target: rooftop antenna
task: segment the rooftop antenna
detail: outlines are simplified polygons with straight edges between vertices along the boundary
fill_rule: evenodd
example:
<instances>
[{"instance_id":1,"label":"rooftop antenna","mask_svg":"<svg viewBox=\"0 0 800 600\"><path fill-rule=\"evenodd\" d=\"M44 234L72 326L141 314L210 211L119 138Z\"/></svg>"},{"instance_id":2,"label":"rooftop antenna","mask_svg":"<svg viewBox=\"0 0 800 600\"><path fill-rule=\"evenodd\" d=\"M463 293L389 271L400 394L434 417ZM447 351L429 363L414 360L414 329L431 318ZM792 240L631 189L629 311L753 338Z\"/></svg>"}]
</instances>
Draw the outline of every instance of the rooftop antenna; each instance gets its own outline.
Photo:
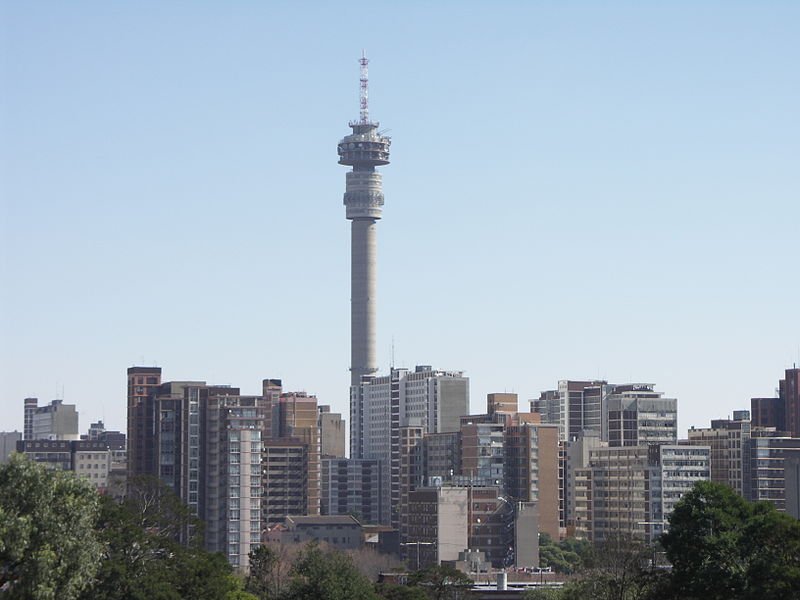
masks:
<instances>
[{"instance_id":1,"label":"rooftop antenna","mask_svg":"<svg viewBox=\"0 0 800 600\"><path fill-rule=\"evenodd\" d=\"M394 336L392 336L391 357L391 363L390 371L394 369L395 365L395 341Z\"/></svg>"},{"instance_id":2,"label":"rooftop antenna","mask_svg":"<svg viewBox=\"0 0 800 600\"><path fill-rule=\"evenodd\" d=\"M366 57L365 52L362 48L362 56L359 61L361 66L360 69L360 124L369 124L368 105L368 63L369 61Z\"/></svg>"}]
</instances>

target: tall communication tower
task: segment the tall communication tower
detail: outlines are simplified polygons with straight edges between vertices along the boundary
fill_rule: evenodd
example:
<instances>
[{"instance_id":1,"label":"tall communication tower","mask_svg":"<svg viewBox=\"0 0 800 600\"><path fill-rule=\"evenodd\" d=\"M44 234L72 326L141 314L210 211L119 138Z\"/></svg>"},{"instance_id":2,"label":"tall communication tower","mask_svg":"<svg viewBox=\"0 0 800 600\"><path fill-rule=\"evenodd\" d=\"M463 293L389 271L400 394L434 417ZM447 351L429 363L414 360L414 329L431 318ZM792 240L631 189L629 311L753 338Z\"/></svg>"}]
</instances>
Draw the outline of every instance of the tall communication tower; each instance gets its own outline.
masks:
<instances>
[{"instance_id":1,"label":"tall communication tower","mask_svg":"<svg viewBox=\"0 0 800 600\"><path fill-rule=\"evenodd\" d=\"M363 53L360 62L360 103L359 120L348 123L353 132L338 143L339 164L351 166L352 170L346 173L346 188L344 199L347 219L351 221L351 386L357 386L364 376L373 375L377 372L376 337L376 221L381 218L384 199L380 174L376 171L376 167L389 164L390 138L378 132L379 123L370 121L368 106L368 60ZM351 395L351 456L357 457L358 452L354 444L359 440L360 412Z\"/></svg>"}]
</instances>

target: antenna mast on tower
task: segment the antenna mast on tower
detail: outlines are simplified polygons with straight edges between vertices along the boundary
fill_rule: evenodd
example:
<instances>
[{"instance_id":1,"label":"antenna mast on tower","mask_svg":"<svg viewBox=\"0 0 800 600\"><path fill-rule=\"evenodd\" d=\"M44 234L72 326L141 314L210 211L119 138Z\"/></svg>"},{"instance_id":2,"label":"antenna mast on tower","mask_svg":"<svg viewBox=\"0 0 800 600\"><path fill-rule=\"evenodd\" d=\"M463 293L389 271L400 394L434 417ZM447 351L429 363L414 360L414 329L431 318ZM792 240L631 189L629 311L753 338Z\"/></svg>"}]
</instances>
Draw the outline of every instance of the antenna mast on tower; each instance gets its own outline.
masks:
<instances>
[{"instance_id":1,"label":"antenna mast on tower","mask_svg":"<svg viewBox=\"0 0 800 600\"><path fill-rule=\"evenodd\" d=\"M360 69L360 123L365 124L369 123L368 106L368 64L369 60L366 58L365 51L362 49L362 56L359 61L361 66Z\"/></svg>"}]
</instances>

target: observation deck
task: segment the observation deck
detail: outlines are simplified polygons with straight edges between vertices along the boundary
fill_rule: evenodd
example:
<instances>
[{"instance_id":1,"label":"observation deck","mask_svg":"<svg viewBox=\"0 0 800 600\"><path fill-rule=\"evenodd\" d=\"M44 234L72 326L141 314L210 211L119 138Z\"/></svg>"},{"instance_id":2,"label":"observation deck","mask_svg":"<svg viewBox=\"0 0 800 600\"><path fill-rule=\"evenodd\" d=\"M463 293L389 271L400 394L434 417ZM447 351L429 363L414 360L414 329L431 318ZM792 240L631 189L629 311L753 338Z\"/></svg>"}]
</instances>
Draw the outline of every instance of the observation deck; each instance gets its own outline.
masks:
<instances>
[{"instance_id":1,"label":"observation deck","mask_svg":"<svg viewBox=\"0 0 800 600\"><path fill-rule=\"evenodd\" d=\"M352 122L348 125L353 128L353 133L343 138L338 145L339 164L368 169L389 164L389 149L391 142L390 138L378 132L379 123L371 123Z\"/></svg>"}]
</instances>

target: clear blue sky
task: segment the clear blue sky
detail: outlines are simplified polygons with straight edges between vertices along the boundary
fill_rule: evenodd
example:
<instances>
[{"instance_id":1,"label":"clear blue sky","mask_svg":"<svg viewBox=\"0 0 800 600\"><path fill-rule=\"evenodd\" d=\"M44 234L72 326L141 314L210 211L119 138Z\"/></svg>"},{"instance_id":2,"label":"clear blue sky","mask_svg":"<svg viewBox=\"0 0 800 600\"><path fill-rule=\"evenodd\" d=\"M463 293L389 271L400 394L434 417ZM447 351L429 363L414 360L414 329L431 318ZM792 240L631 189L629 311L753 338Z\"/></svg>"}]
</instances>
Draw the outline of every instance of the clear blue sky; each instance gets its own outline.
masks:
<instances>
[{"instance_id":1,"label":"clear blue sky","mask_svg":"<svg viewBox=\"0 0 800 600\"><path fill-rule=\"evenodd\" d=\"M703 425L749 403L750 396L772 395L783 369L800 360L800 39L798 2L519 2L95 2L5 2L1 4L0 278L0 430L22 429L22 397L57 398L78 404L82 430L99 417L111 428L125 428L125 368L135 364L160 364L166 379L203 379L257 393L263 377L281 377L287 389L308 391L347 414L349 343L349 227L342 204L346 168L337 165L336 144L358 112L358 58L363 47L370 57L371 113L393 136L392 164L383 169L386 207L379 228L379 361L388 369L394 338L396 365L464 369L470 377L473 410L482 410L488 391L515 391L526 402L566 377L651 382L679 401L680 426Z\"/></svg>"}]
</instances>

